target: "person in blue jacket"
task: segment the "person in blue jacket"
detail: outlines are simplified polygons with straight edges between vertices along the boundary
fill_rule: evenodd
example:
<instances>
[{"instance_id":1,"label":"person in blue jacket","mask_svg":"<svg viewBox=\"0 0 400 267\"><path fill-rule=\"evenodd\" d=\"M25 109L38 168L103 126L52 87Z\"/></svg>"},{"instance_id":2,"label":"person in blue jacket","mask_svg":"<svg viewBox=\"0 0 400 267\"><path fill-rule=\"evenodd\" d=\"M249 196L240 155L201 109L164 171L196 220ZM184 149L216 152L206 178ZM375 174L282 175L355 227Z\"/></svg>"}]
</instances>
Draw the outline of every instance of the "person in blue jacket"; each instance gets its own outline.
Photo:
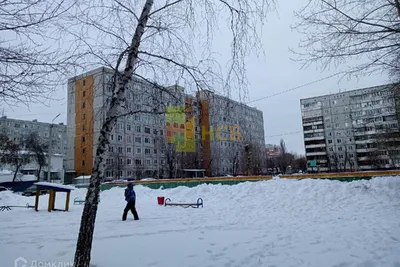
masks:
<instances>
[{"instance_id":1,"label":"person in blue jacket","mask_svg":"<svg viewBox=\"0 0 400 267\"><path fill-rule=\"evenodd\" d=\"M133 188L133 184L132 183L128 183L127 187L125 190L125 199L127 203L123 213L122 220L125 221L126 221L128 212L130 210L132 213L134 217L134 220L139 220L139 218L138 214L136 210L135 204L136 200L136 194Z\"/></svg>"}]
</instances>

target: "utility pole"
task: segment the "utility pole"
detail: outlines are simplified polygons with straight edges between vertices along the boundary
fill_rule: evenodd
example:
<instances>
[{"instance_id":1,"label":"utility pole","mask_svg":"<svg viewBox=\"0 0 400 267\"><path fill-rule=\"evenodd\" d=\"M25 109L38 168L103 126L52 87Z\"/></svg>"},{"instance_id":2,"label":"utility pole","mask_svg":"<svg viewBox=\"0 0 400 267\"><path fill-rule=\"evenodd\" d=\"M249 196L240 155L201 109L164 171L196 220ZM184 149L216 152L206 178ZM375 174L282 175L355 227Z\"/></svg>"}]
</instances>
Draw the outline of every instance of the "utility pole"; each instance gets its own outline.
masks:
<instances>
[{"instance_id":1,"label":"utility pole","mask_svg":"<svg viewBox=\"0 0 400 267\"><path fill-rule=\"evenodd\" d=\"M54 120L60 116L61 114L60 112L52 121L50 126L49 129L49 136L48 153L48 169L47 178L48 182L51 182L51 166L52 148L52 132L53 124Z\"/></svg>"}]
</instances>

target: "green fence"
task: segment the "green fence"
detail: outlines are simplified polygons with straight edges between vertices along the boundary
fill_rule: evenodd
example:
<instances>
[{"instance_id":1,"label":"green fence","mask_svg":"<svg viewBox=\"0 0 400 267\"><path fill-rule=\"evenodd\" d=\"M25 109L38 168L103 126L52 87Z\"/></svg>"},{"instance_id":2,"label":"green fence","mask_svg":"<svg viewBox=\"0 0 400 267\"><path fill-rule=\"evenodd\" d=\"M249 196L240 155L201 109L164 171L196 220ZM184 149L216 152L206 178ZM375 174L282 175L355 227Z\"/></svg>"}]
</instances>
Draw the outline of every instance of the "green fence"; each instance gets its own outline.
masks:
<instances>
[{"instance_id":1,"label":"green fence","mask_svg":"<svg viewBox=\"0 0 400 267\"><path fill-rule=\"evenodd\" d=\"M233 179L209 180L205 180L197 179L193 181L187 181L189 180L181 181L167 181L163 182L159 181L143 182L132 182L137 185L142 185L149 188L154 189L168 189L175 188L181 186L185 186L190 188L195 187L201 184L211 184L234 185L246 182L253 182L271 180L269 179L250 179L252 180L240 179ZM308 179L324 179L335 180L345 182L350 182L360 180L369 180L378 176L372 175L366 175L364 176L346 176L342 177L338 176L332 177L312 177L308 178L304 177L297 177L294 175L289 178L287 177L280 179L293 179L297 180ZM126 183L111 183L107 184L101 184L101 191L107 190L113 187L126 187Z\"/></svg>"},{"instance_id":2,"label":"green fence","mask_svg":"<svg viewBox=\"0 0 400 267\"><path fill-rule=\"evenodd\" d=\"M257 180L230 180L226 179L228 180L208 181L204 181L182 182L162 182L140 183L136 184L138 185L142 185L146 187L148 187L152 189L168 189L175 188L181 186L185 186L190 188L195 187L201 184L214 184L231 185L235 185L240 183L261 181L263 179ZM107 190L113 187L126 187L126 185L124 184L103 184L102 183L101 188L102 191Z\"/></svg>"}]
</instances>

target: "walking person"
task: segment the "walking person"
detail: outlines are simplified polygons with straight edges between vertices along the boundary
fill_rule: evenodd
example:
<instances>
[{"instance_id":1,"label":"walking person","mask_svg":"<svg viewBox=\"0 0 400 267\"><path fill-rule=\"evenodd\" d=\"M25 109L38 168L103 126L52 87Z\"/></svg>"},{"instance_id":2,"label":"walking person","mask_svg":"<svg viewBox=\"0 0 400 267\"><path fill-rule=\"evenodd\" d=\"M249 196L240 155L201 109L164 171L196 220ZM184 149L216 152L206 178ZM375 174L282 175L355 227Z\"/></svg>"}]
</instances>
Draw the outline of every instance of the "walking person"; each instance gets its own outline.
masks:
<instances>
[{"instance_id":1,"label":"walking person","mask_svg":"<svg viewBox=\"0 0 400 267\"><path fill-rule=\"evenodd\" d=\"M134 217L134 220L139 220L139 218L138 214L136 210L135 204L136 200L136 194L133 188L133 184L132 183L128 183L127 187L125 190L125 199L127 202L126 206L123 213L122 220L125 221L126 221L129 210L131 211Z\"/></svg>"}]
</instances>

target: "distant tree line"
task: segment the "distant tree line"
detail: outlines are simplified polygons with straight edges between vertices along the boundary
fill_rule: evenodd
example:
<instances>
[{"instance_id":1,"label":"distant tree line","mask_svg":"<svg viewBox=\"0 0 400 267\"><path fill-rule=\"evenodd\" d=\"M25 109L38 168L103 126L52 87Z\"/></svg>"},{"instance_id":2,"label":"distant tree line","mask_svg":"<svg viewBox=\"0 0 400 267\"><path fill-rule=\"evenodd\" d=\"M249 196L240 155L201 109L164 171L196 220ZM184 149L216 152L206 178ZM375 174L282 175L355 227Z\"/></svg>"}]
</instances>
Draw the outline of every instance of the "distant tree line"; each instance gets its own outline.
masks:
<instances>
[{"instance_id":1,"label":"distant tree line","mask_svg":"<svg viewBox=\"0 0 400 267\"><path fill-rule=\"evenodd\" d=\"M24 166L36 161L37 168L36 173L38 180L43 167L47 165L46 161L46 157L47 145L42 142L40 138L36 132L31 132L27 135L19 138L12 139L4 132L0 132L0 166L3 167L10 168L10 170L14 172L13 177L13 182L15 181L19 173Z\"/></svg>"},{"instance_id":2,"label":"distant tree line","mask_svg":"<svg viewBox=\"0 0 400 267\"><path fill-rule=\"evenodd\" d=\"M297 154L298 153L288 152L285 142L282 138L278 147L280 152L280 156L269 157L267 155L267 162L268 174L276 174L280 173L285 174L295 173L300 171L305 172L307 169L307 161L305 156Z\"/></svg>"}]
</instances>

